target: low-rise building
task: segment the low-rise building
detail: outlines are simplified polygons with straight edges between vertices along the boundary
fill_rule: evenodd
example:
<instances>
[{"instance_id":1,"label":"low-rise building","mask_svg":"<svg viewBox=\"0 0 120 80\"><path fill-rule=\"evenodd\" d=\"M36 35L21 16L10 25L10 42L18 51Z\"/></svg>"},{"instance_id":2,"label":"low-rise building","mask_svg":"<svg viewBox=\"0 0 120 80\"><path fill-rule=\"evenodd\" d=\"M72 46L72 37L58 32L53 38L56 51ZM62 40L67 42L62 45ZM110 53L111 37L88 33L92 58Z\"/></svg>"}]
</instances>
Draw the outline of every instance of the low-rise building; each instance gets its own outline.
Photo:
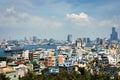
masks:
<instances>
[{"instance_id":1,"label":"low-rise building","mask_svg":"<svg viewBox=\"0 0 120 80\"><path fill-rule=\"evenodd\" d=\"M3 68L2 71L6 76L7 77L11 80L19 80L19 76L17 71L13 70L14 69L9 67L7 68Z\"/></svg>"},{"instance_id":2,"label":"low-rise building","mask_svg":"<svg viewBox=\"0 0 120 80\"><path fill-rule=\"evenodd\" d=\"M6 61L0 61L0 68L6 67L7 65L6 66Z\"/></svg>"},{"instance_id":3,"label":"low-rise building","mask_svg":"<svg viewBox=\"0 0 120 80\"><path fill-rule=\"evenodd\" d=\"M109 64L116 65L117 61L116 56L109 55L107 56L108 58Z\"/></svg>"},{"instance_id":4,"label":"low-rise building","mask_svg":"<svg viewBox=\"0 0 120 80\"><path fill-rule=\"evenodd\" d=\"M57 64L57 60L56 56L47 56L49 57L45 57L45 66L47 67L52 66L56 66Z\"/></svg>"},{"instance_id":5,"label":"low-rise building","mask_svg":"<svg viewBox=\"0 0 120 80\"><path fill-rule=\"evenodd\" d=\"M53 67L49 67L49 73L51 74L55 74L59 73L59 67L57 66L51 66Z\"/></svg>"},{"instance_id":6,"label":"low-rise building","mask_svg":"<svg viewBox=\"0 0 120 80\"><path fill-rule=\"evenodd\" d=\"M64 60L64 59L63 55L58 55L58 64L59 66L63 66Z\"/></svg>"}]
</instances>

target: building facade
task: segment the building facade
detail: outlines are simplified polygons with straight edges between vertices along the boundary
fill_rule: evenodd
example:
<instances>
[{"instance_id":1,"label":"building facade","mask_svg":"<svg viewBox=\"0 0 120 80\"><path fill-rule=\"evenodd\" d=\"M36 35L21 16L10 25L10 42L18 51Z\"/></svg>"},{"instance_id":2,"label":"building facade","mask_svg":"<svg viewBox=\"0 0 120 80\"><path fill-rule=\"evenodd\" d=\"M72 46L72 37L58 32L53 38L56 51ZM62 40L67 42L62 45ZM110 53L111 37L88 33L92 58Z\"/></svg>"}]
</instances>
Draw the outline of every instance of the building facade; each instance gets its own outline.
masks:
<instances>
[{"instance_id":1,"label":"building facade","mask_svg":"<svg viewBox=\"0 0 120 80\"><path fill-rule=\"evenodd\" d=\"M118 34L115 28L116 27L112 27L112 32L110 36L110 40L118 40Z\"/></svg>"},{"instance_id":2,"label":"building facade","mask_svg":"<svg viewBox=\"0 0 120 80\"><path fill-rule=\"evenodd\" d=\"M68 34L67 40L68 42L72 42L72 35L70 34Z\"/></svg>"}]
</instances>

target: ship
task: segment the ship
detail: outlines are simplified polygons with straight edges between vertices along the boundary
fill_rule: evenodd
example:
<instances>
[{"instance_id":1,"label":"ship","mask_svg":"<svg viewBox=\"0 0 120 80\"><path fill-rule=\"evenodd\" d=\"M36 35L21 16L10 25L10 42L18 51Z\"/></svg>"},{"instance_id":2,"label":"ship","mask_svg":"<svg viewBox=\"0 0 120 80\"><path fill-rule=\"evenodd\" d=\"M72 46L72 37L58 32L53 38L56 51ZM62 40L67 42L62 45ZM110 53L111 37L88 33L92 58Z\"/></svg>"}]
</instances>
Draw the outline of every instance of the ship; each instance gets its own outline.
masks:
<instances>
[{"instance_id":1,"label":"ship","mask_svg":"<svg viewBox=\"0 0 120 80\"><path fill-rule=\"evenodd\" d=\"M20 46L12 45L7 45L4 50L5 53L23 53L21 52L25 49L21 47Z\"/></svg>"}]
</instances>

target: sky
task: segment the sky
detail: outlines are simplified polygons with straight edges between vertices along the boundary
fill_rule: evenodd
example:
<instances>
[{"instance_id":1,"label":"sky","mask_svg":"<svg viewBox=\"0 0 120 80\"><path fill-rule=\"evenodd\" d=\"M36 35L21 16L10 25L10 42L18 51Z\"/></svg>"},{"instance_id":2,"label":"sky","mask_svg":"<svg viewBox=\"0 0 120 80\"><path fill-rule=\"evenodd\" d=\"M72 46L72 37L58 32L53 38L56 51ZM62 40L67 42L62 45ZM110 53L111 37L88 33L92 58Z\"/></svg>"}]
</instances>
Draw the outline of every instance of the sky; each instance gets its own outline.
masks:
<instances>
[{"instance_id":1,"label":"sky","mask_svg":"<svg viewBox=\"0 0 120 80\"><path fill-rule=\"evenodd\" d=\"M98 37L101 38L109 38L111 33L111 29L112 27L116 27L116 29L119 33L120 31L120 0L0 0L0 40L5 39L22 39L25 37L30 38L28 37L35 36L36 36L41 39L48 38L46 39L53 38L57 40L66 40L68 34L72 34L73 38L73 39L80 38L89 37L92 39L94 39Z\"/></svg>"}]
</instances>

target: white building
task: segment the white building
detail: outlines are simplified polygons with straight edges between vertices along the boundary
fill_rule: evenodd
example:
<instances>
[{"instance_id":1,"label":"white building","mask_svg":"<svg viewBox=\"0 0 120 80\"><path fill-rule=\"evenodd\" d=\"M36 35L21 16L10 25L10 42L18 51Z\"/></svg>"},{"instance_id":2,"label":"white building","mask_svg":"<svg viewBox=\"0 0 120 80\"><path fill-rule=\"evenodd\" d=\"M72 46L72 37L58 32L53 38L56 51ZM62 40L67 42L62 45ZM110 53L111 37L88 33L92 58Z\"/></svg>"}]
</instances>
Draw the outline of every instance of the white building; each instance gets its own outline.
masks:
<instances>
[{"instance_id":1,"label":"white building","mask_svg":"<svg viewBox=\"0 0 120 80\"><path fill-rule=\"evenodd\" d=\"M0 68L6 67L6 61L0 61Z\"/></svg>"},{"instance_id":2,"label":"white building","mask_svg":"<svg viewBox=\"0 0 120 80\"><path fill-rule=\"evenodd\" d=\"M22 57L27 60L29 59L29 50L27 50L23 52Z\"/></svg>"},{"instance_id":3,"label":"white building","mask_svg":"<svg viewBox=\"0 0 120 80\"><path fill-rule=\"evenodd\" d=\"M116 57L116 56L109 55L107 56L108 58L109 64L116 65L117 60Z\"/></svg>"}]
</instances>

